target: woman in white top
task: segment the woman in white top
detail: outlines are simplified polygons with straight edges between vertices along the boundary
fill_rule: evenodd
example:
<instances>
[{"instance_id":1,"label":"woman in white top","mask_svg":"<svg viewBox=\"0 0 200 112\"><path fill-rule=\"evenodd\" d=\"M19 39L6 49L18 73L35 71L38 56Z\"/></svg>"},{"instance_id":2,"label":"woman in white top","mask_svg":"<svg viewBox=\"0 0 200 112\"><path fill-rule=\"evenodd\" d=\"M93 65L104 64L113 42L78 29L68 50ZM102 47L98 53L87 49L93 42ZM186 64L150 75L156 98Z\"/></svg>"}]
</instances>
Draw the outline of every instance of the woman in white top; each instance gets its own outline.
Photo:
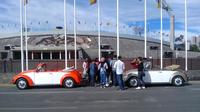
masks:
<instances>
[{"instance_id":1,"label":"woman in white top","mask_svg":"<svg viewBox=\"0 0 200 112\"><path fill-rule=\"evenodd\" d=\"M88 58L86 58L82 65L83 71L83 76L82 76L85 80L88 76L88 71L89 65Z\"/></svg>"}]
</instances>

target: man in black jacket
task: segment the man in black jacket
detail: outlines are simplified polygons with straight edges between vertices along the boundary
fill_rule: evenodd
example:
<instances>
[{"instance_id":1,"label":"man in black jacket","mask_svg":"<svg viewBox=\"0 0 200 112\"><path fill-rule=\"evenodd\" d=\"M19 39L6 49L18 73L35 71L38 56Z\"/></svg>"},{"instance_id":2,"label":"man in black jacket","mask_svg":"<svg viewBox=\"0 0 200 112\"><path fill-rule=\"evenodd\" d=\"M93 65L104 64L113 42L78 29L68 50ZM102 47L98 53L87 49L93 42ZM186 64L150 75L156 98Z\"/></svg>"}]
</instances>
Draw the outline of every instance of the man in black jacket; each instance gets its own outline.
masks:
<instances>
[{"instance_id":1,"label":"man in black jacket","mask_svg":"<svg viewBox=\"0 0 200 112\"><path fill-rule=\"evenodd\" d=\"M138 57L139 61L138 70L138 87L135 89L142 89L140 88L145 89L145 84L143 80L143 76L145 75L144 72L143 59L142 57Z\"/></svg>"}]
</instances>

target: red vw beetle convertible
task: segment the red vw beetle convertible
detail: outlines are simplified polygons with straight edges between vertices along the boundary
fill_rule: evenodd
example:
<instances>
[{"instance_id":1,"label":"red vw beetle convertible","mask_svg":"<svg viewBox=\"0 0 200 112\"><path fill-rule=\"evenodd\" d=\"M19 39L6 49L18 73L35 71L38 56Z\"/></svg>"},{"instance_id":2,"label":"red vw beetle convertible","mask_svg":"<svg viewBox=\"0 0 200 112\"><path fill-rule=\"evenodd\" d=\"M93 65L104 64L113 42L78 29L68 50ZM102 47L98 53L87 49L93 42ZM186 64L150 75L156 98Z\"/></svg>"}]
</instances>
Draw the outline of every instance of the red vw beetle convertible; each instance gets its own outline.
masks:
<instances>
[{"instance_id":1,"label":"red vw beetle convertible","mask_svg":"<svg viewBox=\"0 0 200 112\"><path fill-rule=\"evenodd\" d=\"M59 85L68 88L72 88L76 86L81 84L82 78L82 77L78 70L77 70L73 68L67 68L63 70L51 71L46 70L46 64L44 63L40 63L37 67L36 69L30 70L23 72L22 72L17 75L13 77L12 82L14 84L16 84L17 88L20 89L25 89L29 87L45 85Z\"/></svg>"}]
</instances>

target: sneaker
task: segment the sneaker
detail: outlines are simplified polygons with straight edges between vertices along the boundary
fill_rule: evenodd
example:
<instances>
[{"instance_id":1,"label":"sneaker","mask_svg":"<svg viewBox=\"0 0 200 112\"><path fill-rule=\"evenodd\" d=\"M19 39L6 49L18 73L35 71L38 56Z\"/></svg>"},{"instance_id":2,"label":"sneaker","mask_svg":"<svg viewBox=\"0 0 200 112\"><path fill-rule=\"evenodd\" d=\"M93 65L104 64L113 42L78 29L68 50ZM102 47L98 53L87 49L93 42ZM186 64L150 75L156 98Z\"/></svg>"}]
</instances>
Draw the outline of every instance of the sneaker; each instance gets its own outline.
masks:
<instances>
[{"instance_id":1,"label":"sneaker","mask_svg":"<svg viewBox=\"0 0 200 112\"><path fill-rule=\"evenodd\" d=\"M147 88L143 86L142 89L146 89Z\"/></svg>"},{"instance_id":2,"label":"sneaker","mask_svg":"<svg viewBox=\"0 0 200 112\"><path fill-rule=\"evenodd\" d=\"M136 87L138 88L134 88L137 89L141 89L141 87Z\"/></svg>"},{"instance_id":3,"label":"sneaker","mask_svg":"<svg viewBox=\"0 0 200 112\"><path fill-rule=\"evenodd\" d=\"M125 91L125 89L120 89L120 91Z\"/></svg>"},{"instance_id":4,"label":"sneaker","mask_svg":"<svg viewBox=\"0 0 200 112\"><path fill-rule=\"evenodd\" d=\"M146 89L147 88L143 86L142 89Z\"/></svg>"},{"instance_id":5,"label":"sneaker","mask_svg":"<svg viewBox=\"0 0 200 112\"><path fill-rule=\"evenodd\" d=\"M126 89L123 89L117 88L118 91L124 91Z\"/></svg>"}]
</instances>

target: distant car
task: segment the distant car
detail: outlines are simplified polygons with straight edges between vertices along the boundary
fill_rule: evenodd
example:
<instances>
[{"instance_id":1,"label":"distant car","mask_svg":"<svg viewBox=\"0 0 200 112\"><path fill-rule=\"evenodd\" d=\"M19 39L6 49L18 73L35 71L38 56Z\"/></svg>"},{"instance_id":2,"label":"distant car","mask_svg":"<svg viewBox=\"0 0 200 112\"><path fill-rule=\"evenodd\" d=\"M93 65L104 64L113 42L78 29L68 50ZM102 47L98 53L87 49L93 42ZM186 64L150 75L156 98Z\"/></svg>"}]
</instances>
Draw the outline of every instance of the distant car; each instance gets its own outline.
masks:
<instances>
[{"instance_id":1,"label":"distant car","mask_svg":"<svg viewBox=\"0 0 200 112\"><path fill-rule=\"evenodd\" d=\"M63 70L51 71L47 71L46 68L46 64L44 63L40 63L37 67L37 68L33 70L29 70L24 72L22 72L17 75L13 77L12 82L14 84L16 84L17 88L23 90L21 89L25 89L29 87L45 85L59 85L68 88L72 88L76 86L81 84L82 78L81 74L77 70L72 68L68 68Z\"/></svg>"},{"instance_id":2,"label":"distant car","mask_svg":"<svg viewBox=\"0 0 200 112\"><path fill-rule=\"evenodd\" d=\"M143 79L146 84L171 84L175 86L181 86L188 81L188 77L187 76L183 71L177 70L172 70L174 69L168 70L170 69L166 70L167 69L160 71L162 70L154 70L148 69L150 70L145 71L145 77L144 75ZM137 81L138 73L137 69L134 69L126 71L124 78L125 83L129 86L132 87L136 87L138 84L138 79Z\"/></svg>"}]
</instances>

